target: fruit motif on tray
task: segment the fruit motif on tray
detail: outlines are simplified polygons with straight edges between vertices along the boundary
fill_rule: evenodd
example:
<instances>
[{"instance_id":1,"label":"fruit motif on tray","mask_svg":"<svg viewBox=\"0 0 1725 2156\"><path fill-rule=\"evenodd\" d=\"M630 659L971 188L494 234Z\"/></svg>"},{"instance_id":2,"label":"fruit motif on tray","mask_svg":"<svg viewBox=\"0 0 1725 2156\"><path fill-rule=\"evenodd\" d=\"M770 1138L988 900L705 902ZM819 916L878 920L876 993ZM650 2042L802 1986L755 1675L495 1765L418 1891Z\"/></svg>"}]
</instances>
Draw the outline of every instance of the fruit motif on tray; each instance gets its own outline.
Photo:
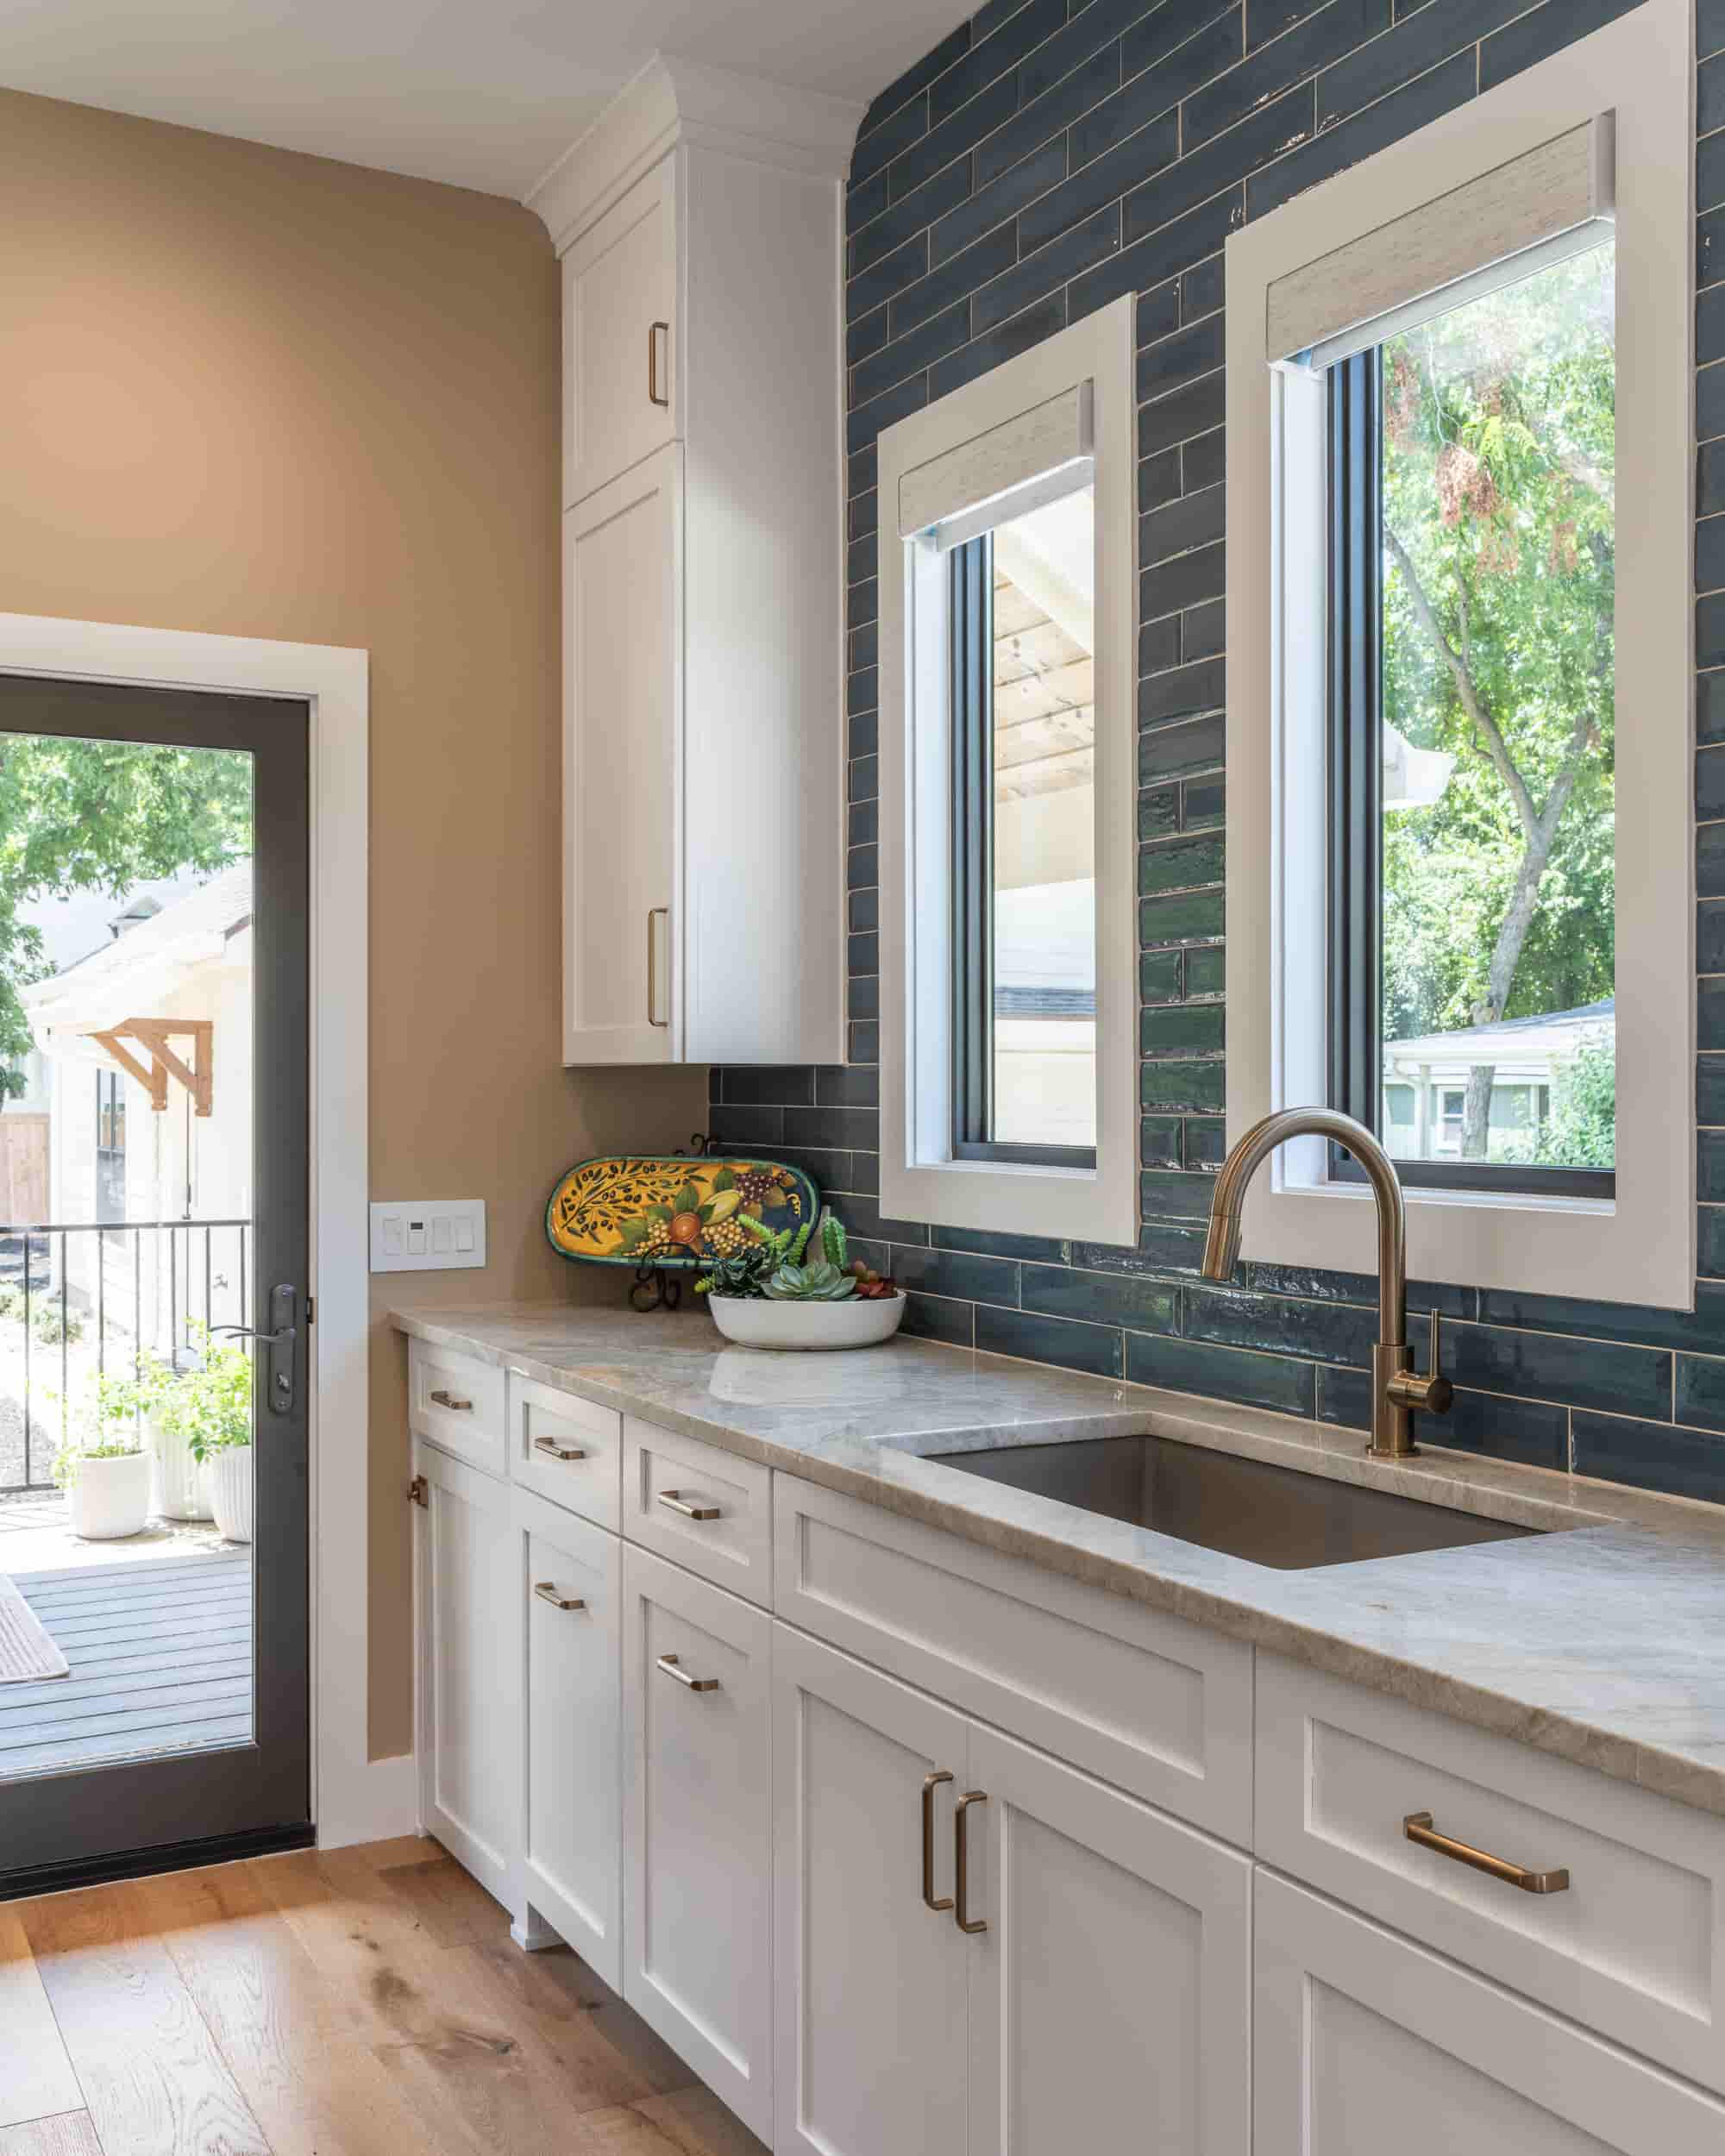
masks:
<instances>
[{"instance_id":1,"label":"fruit motif on tray","mask_svg":"<svg viewBox=\"0 0 1725 2156\"><path fill-rule=\"evenodd\" d=\"M625 1156L595 1159L578 1163L561 1178L547 1202L546 1231L554 1249L572 1260L639 1266L687 1267L738 1255L750 1242L750 1224L793 1232L815 1217L814 1187L801 1172L780 1163L733 1158Z\"/></svg>"}]
</instances>

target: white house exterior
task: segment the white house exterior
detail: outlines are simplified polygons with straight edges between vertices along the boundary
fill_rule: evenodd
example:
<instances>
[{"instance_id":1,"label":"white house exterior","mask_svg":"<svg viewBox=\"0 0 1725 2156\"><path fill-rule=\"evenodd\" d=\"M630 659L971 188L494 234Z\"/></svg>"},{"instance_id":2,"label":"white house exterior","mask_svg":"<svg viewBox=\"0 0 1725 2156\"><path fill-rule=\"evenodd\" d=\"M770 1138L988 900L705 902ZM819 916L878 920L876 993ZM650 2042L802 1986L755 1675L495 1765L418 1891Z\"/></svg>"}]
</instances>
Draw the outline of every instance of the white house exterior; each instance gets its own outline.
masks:
<instances>
[{"instance_id":1,"label":"white house exterior","mask_svg":"<svg viewBox=\"0 0 1725 2156\"><path fill-rule=\"evenodd\" d=\"M1489 1064L1495 1073L1489 1125L1491 1157L1502 1141L1531 1134L1550 1115L1556 1081L1584 1047L1615 1038L1615 1001L1608 999L1566 1011L1383 1044L1384 1125L1387 1147L1393 1157L1409 1160L1459 1158L1465 1095L1471 1069Z\"/></svg>"}]
</instances>

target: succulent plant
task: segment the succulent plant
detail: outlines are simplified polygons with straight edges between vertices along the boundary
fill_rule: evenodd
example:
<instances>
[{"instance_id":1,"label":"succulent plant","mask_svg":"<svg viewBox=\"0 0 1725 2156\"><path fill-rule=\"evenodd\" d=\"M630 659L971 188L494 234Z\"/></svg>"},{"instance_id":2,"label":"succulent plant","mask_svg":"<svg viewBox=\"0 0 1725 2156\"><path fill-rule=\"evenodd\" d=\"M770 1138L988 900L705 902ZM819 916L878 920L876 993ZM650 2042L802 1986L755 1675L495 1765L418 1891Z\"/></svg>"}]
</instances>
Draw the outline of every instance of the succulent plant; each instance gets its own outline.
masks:
<instances>
[{"instance_id":1,"label":"succulent plant","mask_svg":"<svg viewBox=\"0 0 1725 2156\"><path fill-rule=\"evenodd\" d=\"M853 1275L841 1271L824 1257L807 1264L788 1263L781 1266L765 1283L763 1293L767 1299L787 1301L838 1301L855 1295L858 1283Z\"/></svg>"},{"instance_id":2,"label":"succulent plant","mask_svg":"<svg viewBox=\"0 0 1725 2156\"><path fill-rule=\"evenodd\" d=\"M835 1213L829 1206L821 1217L820 1233L822 1254L827 1263L839 1272L847 1269L847 1238L845 1230Z\"/></svg>"},{"instance_id":3,"label":"succulent plant","mask_svg":"<svg viewBox=\"0 0 1725 2156\"><path fill-rule=\"evenodd\" d=\"M757 1241L731 1253L711 1257L706 1271L695 1282L695 1293L740 1299L760 1299L765 1294L765 1284L777 1269L771 1251Z\"/></svg>"}]
</instances>

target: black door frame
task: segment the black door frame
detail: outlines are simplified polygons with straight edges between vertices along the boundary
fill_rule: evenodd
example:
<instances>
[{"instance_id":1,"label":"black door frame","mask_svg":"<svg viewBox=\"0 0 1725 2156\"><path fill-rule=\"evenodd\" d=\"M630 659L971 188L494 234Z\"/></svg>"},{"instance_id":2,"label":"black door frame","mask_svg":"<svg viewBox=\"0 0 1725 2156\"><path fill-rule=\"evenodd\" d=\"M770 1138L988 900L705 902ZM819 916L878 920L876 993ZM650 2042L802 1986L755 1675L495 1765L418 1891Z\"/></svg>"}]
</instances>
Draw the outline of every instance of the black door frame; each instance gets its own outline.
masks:
<instances>
[{"instance_id":1,"label":"black door frame","mask_svg":"<svg viewBox=\"0 0 1725 2156\"><path fill-rule=\"evenodd\" d=\"M254 1734L250 1743L0 1783L0 1897L310 1841L310 1400L315 1367L308 1316L311 1259L310 1188L310 705L306 699L0 674L0 731L242 750L254 759L254 1132L273 1134L269 1146L254 1143L252 1326L268 1330L270 1288L284 1281L297 1287L294 1408L286 1415L271 1413L260 1384L254 1457L258 1511L254 1555Z\"/></svg>"}]
</instances>

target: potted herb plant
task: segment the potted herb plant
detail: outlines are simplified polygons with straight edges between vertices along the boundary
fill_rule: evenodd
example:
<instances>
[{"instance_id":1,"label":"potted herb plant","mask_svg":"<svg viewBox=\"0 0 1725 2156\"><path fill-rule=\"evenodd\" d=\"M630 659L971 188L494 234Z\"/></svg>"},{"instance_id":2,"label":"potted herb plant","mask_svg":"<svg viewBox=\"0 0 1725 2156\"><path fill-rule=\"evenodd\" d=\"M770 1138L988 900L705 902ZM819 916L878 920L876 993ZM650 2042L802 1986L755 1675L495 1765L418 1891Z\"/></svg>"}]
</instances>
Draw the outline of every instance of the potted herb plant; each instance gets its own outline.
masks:
<instances>
[{"instance_id":1,"label":"potted herb plant","mask_svg":"<svg viewBox=\"0 0 1725 2156\"><path fill-rule=\"evenodd\" d=\"M225 1541L251 1542L254 1532L253 1357L246 1347L213 1344L208 1329L196 1326L191 1332L194 1365L173 1376L162 1387L154 1408L154 1420L164 1434L182 1445L198 1466L218 1532Z\"/></svg>"},{"instance_id":2,"label":"potted herb plant","mask_svg":"<svg viewBox=\"0 0 1725 2156\"><path fill-rule=\"evenodd\" d=\"M808 1257L812 1224L775 1233L745 1218L750 1244L732 1254L714 1259L696 1284L722 1334L738 1344L764 1348L838 1350L875 1344L896 1333L906 1309L905 1298L894 1283L849 1256L846 1232L830 1207L821 1217L815 1257Z\"/></svg>"},{"instance_id":3,"label":"potted herb plant","mask_svg":"<svg viewBox=\"0 0 1725 2156\"><path fill-rule=\"evenodd\" d=\"M60 1448L53 1465L53 1480L67 1498L72 1532L83 1539L118 1539L135 1535L144 1528L149 1515L152 1462L141 1434L135 1386L104 1376L81 1412L78 1433Z\"/></svg>"}]
</instances>

